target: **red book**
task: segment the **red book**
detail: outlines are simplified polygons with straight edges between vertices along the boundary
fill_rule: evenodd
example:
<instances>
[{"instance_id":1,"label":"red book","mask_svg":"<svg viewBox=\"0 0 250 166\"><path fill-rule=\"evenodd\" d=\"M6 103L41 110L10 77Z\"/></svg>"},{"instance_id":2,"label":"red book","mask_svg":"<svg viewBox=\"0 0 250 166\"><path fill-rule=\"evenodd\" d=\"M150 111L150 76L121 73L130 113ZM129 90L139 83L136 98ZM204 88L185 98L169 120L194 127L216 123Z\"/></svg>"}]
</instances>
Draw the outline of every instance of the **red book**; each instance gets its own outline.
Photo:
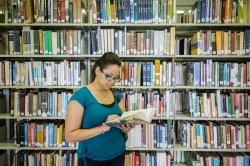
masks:
<instances>
[{"instance_id":1,"label":"red book","mask_svg":"<svg viewBox=\"0 0 250 166\"><path fill-rule=\"evenodd\" d=\"M138 154L135 155L136 162L136 166L140 166L140 158Z\"/></svg>"},{"instance_id":2,"label":"red book","mask_svg":"<svg viewBox=\"0 0 250 166\"><path fill-rule=\"evenodd\" d=\"M247 149L250 149L250 124L246 125L245 129L246 131L245 130L246 135L245 133L246 137L246 145Z\"/></svg>"},{"instance_id":3,"label":"red book","mask_svg":"<svg viewBox=\"0 0 250 166\"><path fill-rule=\"evenodd\" d=\"M135 152L132 152L132 166L136 166L136 157Z\"/></svg>"},{"instance_id":4,"label":"red book","mask_svg":"<svg viewBox=\"0 0 250 166\"><path fill-rule=\"evenodd\" d=\"M230 125L226 125L225 127L226 133L226 147L227 149L231 149L231 126Z\"/></svg>"},{"instance_id":5,"label":"red book","mask_svg":"<svg viewBox=\"0 0 250 166\"><path fill-rule=\"evenodd\" d=\"M60 19L61 23L65 23L66 16L65 5L65 0L59 0L60 2Z\"/></svg>"},{"instance_id":6,"label":"red book","mask_svg":"<svg viewBox=\"0 0 250 166\"><path fill-rule=\"evenodd\" d=\"M235 32L232 32L231 35L231 52L232 54L236 54L235 41Z\"/></svg>"}]
</instances>

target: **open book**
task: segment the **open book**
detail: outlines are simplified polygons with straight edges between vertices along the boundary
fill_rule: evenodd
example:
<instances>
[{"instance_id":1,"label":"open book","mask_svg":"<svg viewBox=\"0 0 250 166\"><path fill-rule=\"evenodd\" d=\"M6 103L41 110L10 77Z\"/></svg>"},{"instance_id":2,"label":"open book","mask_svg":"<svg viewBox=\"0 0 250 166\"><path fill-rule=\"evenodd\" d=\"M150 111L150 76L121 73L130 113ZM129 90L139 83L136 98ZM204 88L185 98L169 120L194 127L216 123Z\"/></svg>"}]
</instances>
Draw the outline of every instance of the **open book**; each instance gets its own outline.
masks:
<instances>
[{"instance_id":1,"label":"open book","mask_svg":"<svg viewBox=\"0 0 250 166\"><path fill-rule=\"evenodd\" d=\"M147 108L149 109L144 109L129 111L123 113L122 116L114 120L107 122L104 123L105 125L118 127L122 125L123 124L135 124L150 123L152 119L154 114L155 108Z\"/></svg>"}]
</instances>

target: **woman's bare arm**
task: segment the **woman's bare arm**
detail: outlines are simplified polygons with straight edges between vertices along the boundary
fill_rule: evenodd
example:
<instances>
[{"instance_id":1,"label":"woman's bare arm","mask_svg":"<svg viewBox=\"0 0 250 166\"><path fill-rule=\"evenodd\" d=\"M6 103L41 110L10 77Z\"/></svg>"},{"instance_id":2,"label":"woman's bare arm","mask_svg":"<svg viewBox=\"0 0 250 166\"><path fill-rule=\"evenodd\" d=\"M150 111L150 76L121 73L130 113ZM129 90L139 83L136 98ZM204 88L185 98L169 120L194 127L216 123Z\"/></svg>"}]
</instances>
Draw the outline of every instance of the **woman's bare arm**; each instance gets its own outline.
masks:
<instances>
[{"instance_id":1,"label":"woman's bare arm","mask_svg":"<svg viewBox=\"0 0 250 166\"><path fill-rule=\"evenodd\" d=\"M134 125L123 125L122 128L121 127L123 133L126 133L130 131L132 127L133 129L134 127ZM126 112L126 111L125 105L122 99L118 104L119 108L123 111L121 112Z\"/></svg>"},{"instance_id":2,"label":"woman's bare arm","mask_svg":"<svg viewBox=\"0 0 250 166\"><path fill-rule=\"evenodd\" d=\"M89 129L81 129L81 127L84 111L83 107L76 101L70 101L67 108L67 114L65 122L65 137L66 141L71 142L76 142L89 139L90 138L94 137L104 132L109 130L110 129L106 126L102 126L102 128L101 129L97 127Z\"/></svg>"}]
</instances>

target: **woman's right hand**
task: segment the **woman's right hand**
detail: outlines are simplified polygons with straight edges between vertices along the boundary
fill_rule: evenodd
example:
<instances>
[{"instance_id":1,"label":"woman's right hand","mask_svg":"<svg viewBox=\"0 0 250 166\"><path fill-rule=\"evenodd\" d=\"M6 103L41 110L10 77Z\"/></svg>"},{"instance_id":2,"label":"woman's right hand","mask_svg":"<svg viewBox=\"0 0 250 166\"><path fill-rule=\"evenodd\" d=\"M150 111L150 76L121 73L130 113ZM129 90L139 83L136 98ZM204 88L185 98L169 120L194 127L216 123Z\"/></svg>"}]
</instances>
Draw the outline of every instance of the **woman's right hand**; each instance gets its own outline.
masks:
<instances>
[{"instance_id":1,"label":"woman's right hand","mask_svg":"<svg viewBox=\"0 0 250 166\"><path fill-rule=\"evenodd\" d=\"M115 114L111 114L113 115L109 115L106 120L106 122L109 122L116 119L120 117L121 116L119 116Z\"/></svg>"},{"instance_id":2,"label":"woman's right hand","mask_svg":"<svg viewBox=\"0 0 250 166\"><path fill-rule=\"evenodd\" d=\"M113 115L109 115L106 120L106 122L109 122L120 117L121 116L119 116L115 114L111 114ZM104 133L105 132L109 131L111 127L107 125L103 124L101 127L101 129Z\"/></svg>"}]
</instances>

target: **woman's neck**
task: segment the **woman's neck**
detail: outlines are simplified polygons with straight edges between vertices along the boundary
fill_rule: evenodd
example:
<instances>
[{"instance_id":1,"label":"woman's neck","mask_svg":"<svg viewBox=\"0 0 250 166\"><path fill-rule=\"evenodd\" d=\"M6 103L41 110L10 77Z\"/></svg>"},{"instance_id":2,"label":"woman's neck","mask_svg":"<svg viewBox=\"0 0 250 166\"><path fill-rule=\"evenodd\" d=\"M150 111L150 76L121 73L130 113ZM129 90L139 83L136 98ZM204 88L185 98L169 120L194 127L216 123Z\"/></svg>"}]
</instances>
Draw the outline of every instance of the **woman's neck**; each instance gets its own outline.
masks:
<instances>
[{"instance_id":1,"label":"woman's neck","mask_svg":"<svg viewBox=\"0 0 250 166\"><path fill-rule=\"evenodd\" d=\"M95 81L94 81L90 84L92 84L93 88L100 92L104 92L104 93L108 91L108 90L103 88Z\"/></svg>"}]
</instances>

